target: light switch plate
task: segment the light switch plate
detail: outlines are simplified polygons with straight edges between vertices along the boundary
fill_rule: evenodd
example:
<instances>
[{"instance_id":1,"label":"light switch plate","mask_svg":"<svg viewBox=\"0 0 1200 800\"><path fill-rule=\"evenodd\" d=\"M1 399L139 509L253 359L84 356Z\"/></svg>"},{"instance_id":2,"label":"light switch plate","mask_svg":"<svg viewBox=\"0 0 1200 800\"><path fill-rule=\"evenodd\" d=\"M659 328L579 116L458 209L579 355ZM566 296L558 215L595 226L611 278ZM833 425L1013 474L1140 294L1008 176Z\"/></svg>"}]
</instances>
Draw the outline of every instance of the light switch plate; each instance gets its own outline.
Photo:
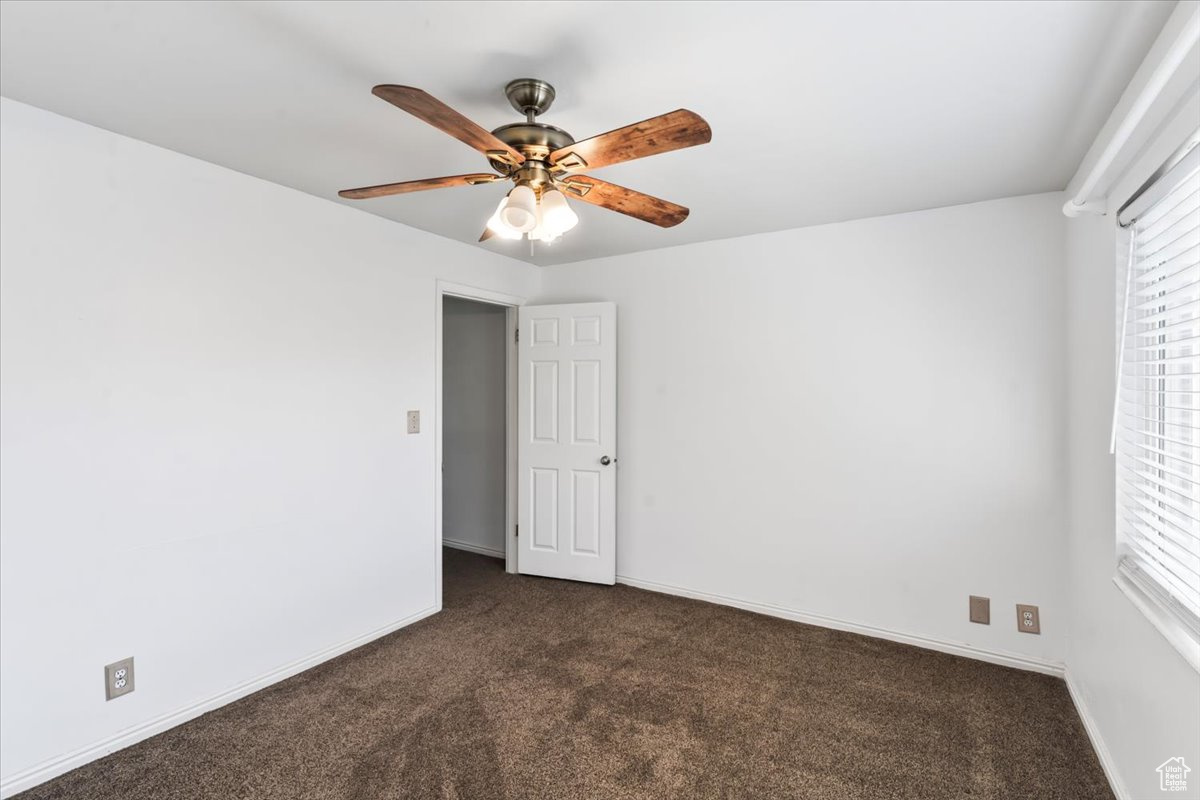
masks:
<instances>
[{"instance_id":1,"label":"light switch plate","mask_svg":"<svg viewBox=\"0 0 1200 800\"><path fill-rule=\"evenodd\" d=\"M1040 620L1038 607L1034 605L1016 604L1017 611L1018 631L1033 634L1040 634Z\"/></svg>"},{"instance_id":2,"label":"light switch plate","mask_svg":"<svg viewBox=\"0 0 1200 800\"><path fill-rule=\"evenodd\" d=\"M134 691L134 661L133 656L104 666L106 702Z\"/></svg>"},{"instance_id":3,"label":"light switch plate","mask_svg":"<svg viewBox=\"0 0 1200 800\"><path fill-rule=\"evenodd\" d=\"M986 625L990 625L990 598L978 596L969 596L969 618L971 622Z\"/></svg>"},{"instance_id":4,"label":"light switch plate","mask_svg":"<svg viewBox=\"0 0 1200 800\"><path fill-rule=\"evenodd\" d=\"M420 432L420 414L419 410L411 410L407 412L407 434L416 434Z\"/></svg>"}]
</instances>

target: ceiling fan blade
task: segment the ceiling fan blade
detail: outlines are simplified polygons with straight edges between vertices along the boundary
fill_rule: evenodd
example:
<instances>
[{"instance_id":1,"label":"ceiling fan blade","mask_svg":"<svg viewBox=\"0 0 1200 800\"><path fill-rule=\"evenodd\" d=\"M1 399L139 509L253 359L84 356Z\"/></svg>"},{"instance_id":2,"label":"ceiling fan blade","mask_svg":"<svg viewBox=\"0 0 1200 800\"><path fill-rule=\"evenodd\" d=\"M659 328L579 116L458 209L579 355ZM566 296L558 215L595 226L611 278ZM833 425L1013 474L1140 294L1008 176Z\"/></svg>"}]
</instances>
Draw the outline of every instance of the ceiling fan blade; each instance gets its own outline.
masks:
<instances>
[{"instance_id":1,"label":"ceiling fan blade","mask_svg":"<svg viewBox=\"0 0 1200 800\"><path fill-rule=\"evenodd\" d=\"M562 186L568 196L652 223L665 228L674 226L684 221L690 213L686 207L633 190L587 176L571 176L562 181Z\"/></svg>"},{"instance_id":2,"label":"ceiling fan blade","mask_svg":"<svg viewBox=\"0 0 1200 800\"><path fill-rule=\"evenodd\" d=\"M520 153L477 124L422 90L411 87L385 84L373 87L372 93L456 138L490 158L502 153L500 160L509 161L515 166L523 162L524 158Z\"/></svg>"},{"instance_id":3,"label":"ceiling fan blade","mask_svg":"<svg viewBox=\"0 0 1200 800\"><path fill-rule=\"evenodd\" d=\"M711 130L707 122L692 111L681 109L586 139L550 153L550 162L561 171L592 169L706 143L711 140Z\"/></svg>"},{"instance_id":4,"label":"ceiling fan blade","mask_svg":"<svg viewBox=\"0 0 1200 800\"><path fill-rule=\"evenodd\" d=\"M350 199L365 199L447 187L488 183L503 179L498 175L481 173L416 180L343 190L338 192L339 196Z\"/></svg>"},{"instance_id":5,"label":"ceiling fan blade","mask_svg":"<svg viewBox=\"0 0 1200 800\"><path fill-rule=\"evenodd\" d=\"M483 242L491 238L495 235L493 231L488 227L485 227L483 231L478 240L478 242Z\"/></svg>"}]
</instances>

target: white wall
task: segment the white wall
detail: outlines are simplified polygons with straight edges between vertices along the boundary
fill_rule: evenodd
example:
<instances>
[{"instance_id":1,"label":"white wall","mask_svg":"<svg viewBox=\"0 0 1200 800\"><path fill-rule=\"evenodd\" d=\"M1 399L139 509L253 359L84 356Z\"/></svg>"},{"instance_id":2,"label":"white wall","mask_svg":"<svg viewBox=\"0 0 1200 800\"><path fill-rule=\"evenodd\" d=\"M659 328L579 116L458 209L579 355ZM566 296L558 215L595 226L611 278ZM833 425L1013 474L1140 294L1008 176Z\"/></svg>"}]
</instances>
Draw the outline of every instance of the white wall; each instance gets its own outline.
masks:
<instances>
[{"instance_id":1,"label":"white wall","mask_svg":"<svg viewBox=\"0 0 1200 800\"><path fill-rule=\"evenodd\" d=\"M446 296L443 308L443 411L442 422L443 448L443 542L504 558L506 534L506 308Z\"/></svg>"},{"instance_id":2,"label":"white wall","mask_svg":"<svg viewBox=\"0 0 1200 800\"><path fill-rule=\"evenodd\" d=\"M815 615L831 621L1021 657L1041 666L1062 664L1065 615L1062 568L1065 556L1063 242L1062 196L1045 194L673 248L546 269L541 302L612 300L619 306L618 575L648 585L757 603L794 616ZM1041 606L1042 636L1017 633L1014 604L1022 602ZM993 625L973 625L966 620L968 594L991 596Z\"/></svg>"},{"instance_id":3,"label":"white wall","mask_svg":"<svg viewBox=\"0 0 1200 800\"><path fill-rule=\"evenodd\" d=\"M515 294L533 294L535 268L338 205L5 100L0 105L0 304L2 518L0 522L0 772L7 793L194 713L207 701L436 608L434 512L435 282L438 277ZM107 704L102 693L102 665L126 656L136 656L137 691ZM405 410L424 410L423 433L405 435Z\"/></svg>"}]
</instances>

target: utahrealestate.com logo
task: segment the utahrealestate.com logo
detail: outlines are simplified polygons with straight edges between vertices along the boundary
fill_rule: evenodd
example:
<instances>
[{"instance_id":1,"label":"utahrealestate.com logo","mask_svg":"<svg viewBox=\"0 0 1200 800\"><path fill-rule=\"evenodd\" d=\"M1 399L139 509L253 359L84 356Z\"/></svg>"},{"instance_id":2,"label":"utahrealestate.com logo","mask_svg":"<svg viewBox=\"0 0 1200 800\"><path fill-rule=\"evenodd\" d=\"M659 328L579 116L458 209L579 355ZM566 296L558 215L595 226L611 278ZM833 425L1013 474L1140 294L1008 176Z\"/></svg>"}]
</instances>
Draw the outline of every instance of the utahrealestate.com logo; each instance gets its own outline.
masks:
<instances>
[{"instance_id":1,"label":"utahrealestate.com logo","mask_svg":"<svg viewBox=\"0 0 1200 800\"><path fill-rule=\"evenodd\" d=\"M1181 792L1187 790L1187 775L1191 770L1185 763L1183 757L1174 757L1165 762L1157 768L1160 778L1160 790L1166 792Z\"/></svg>"}]
</instances>

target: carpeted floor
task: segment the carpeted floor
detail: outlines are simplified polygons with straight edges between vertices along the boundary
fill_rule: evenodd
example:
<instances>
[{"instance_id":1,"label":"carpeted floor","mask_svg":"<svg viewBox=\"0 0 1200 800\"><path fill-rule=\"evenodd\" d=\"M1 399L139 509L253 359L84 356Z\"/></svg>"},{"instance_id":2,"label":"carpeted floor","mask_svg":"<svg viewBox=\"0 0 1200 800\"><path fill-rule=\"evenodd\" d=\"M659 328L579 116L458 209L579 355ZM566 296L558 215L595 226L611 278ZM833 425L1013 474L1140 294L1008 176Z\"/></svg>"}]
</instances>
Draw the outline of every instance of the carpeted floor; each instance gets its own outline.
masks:
<instances>
[{"instance_id":1,"label":"carpeted floor","mask_svg":"<svg viewBox=\"0 0 1200 800\"><path fill-rule=\"evenodd\" d=\"M443 613L18 796L23 800L74 798L90 800L312 800L591 798L904 799L1083 800L1112 797L1062 680L623 586L607 587L505 575L498 561L447 549Z\"/></svg>"}]
</instances>

